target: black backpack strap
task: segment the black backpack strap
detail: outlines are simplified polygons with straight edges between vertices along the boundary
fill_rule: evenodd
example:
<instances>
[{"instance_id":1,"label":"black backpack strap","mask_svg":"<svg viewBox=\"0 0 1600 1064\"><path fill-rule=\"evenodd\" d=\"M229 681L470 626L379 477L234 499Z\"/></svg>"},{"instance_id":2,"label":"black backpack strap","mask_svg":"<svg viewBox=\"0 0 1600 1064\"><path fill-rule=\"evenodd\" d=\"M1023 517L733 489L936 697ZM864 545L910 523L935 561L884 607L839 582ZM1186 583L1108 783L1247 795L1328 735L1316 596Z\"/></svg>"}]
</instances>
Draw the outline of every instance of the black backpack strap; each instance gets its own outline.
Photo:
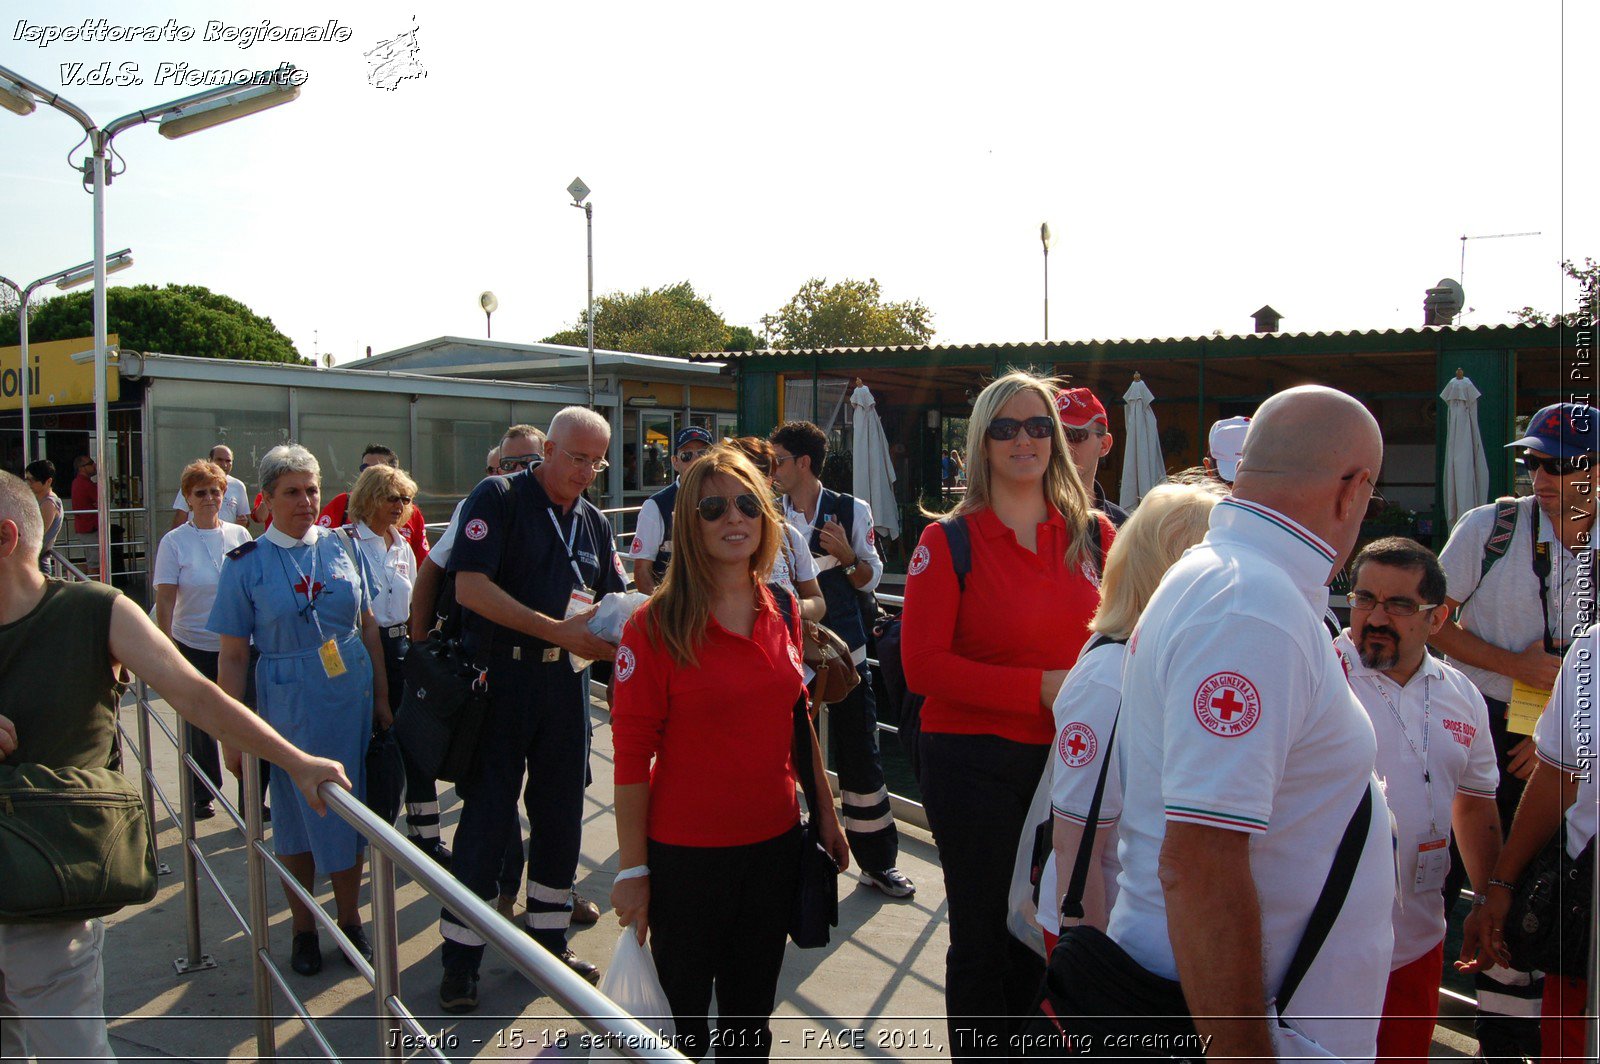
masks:
<instances>
[{"instance_id":1,"label":"black backpack strap","mask_svg":"<svg viewBox=\"0 0 1600 1064\"><path fill-rule=\"evenodd\" d=\"M1372 783L1368 782L1340 841L1328 875L1278 993L1277 1006L1280 1019L1299 984L1311 965L1339 915L1359 864L1372 816Z\"/></svg>"},{"instance_id":2,"label":"black backpack strap","mask_svg":"<svg viewBox=\"0 0 1600 1064\"><path fill-rule=\"evenodd\" d=\"M1120 714L1120 701L1107 740L1101 768L1080 841L1066 894L1061 903L1060 918L1082 920L1084 916L1082 900L1090 868L1093 848ZM1102 645L1124 645L1128 640L1097 636L1084 650L1084 655Z\"/></svg>"},{"instance_id":3,"label":"black backpack strap","mask_svg":"<svg viewBox=\"0 0 1600 1064\"><path fill-rule=\"evenodd\" d=\"M971 548L970 529L964 516L959 515L942 518L939 522L945 533L954 571L958 581L959 590L964 593L966 577L971 570Z\"/></svg>"},{"instance_id":4,"label":"black backpack strap","mask_svg":"<svg viewBox=\"0 0 1600 1064\"><path fill-rule=\"evenodd\" d=\"M1482 584L1483 580L1498 561L1506 555L1514 539L1520 515L1520 498L1496 500L1493 525L1484 545L1478 583L1461 604L1463 608ZM1533 537L1537 543L1537 531Z\"/></svg>"},{"instance_id":5,"label":"black backpack strap","mask_svg":"<svg viewBox=\"0 0 1600 1064\"><path fill-rule=\"evenodd\" d=\"M1105 552L1103 538L1104 532L1099 516L1096 512L1090 511L1087 522L1086 533L1089 543L1095 573L1100 576L1104 571Z\"/></svg>"}]
</instances>

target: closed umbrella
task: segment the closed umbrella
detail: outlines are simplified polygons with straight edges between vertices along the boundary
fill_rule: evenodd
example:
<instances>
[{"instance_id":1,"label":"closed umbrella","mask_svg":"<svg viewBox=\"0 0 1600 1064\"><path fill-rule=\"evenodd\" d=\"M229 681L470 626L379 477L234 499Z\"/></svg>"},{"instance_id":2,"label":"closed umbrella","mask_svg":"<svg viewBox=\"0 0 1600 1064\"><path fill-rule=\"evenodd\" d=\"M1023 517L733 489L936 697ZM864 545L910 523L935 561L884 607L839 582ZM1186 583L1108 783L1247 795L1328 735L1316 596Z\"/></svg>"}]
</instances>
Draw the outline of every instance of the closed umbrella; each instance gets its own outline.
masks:
<instances>
[{"instance_id":1,"label":"closed umbrella","mask_svg":"<svg viewBox=\"0 0 1600 1064\"><path fill-rule=\"evenodd\" d=\"M1119 504L1125 509L1132 510L1144 495L1165 478L1165 464L1161 449L1155 416L1151 408L1154 396L1136 372L1133 381L1123 398L1125 423L1124 458Z\"/></svg>"},{"instance_id":2,"label":"closed umbrella","mask_svg":"<svg viewBox=\"0 0 1600 1064\"><path fill-rule=\"evenodd\" d=\"M1489 490L1489 471L1481 437L1477 413L1480 392L1459 368L1440 395L1447 405L1448 417L1442 498L1446 519L1452 528L1463 513L1488 501Z\"/></svg>"},{"instance_id":3,"label":"closed umbrella","mask_svg":"<svg viewBox=\"0 0 1600 1064\"><path fill-rule=\"evenodd\" d=\"M890 460L889 445L871 393L866 384L860 384L852 393L849 401L853 409L853 494L871 507L875 530L878 535L892 539L900 536L898 508L893 488L896 477Z\"/></svg>"}]
</instances>

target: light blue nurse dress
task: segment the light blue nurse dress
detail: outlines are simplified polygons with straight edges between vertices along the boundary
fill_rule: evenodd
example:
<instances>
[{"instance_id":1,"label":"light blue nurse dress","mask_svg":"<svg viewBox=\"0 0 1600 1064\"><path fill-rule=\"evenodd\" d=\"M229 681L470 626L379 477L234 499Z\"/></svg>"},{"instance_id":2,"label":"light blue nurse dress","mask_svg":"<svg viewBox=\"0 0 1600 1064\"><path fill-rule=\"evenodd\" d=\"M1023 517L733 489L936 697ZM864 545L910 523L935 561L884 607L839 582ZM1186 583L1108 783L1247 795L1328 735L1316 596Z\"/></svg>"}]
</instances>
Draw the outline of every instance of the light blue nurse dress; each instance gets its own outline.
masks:
<instances>
[{"instance_id":1,"label":"light blue nurse dress","mask_svg":"<svg viewBox=\"0 0 1600 1064\"><path fill-rule=\"evenodd\" d=\"M275 529L227 554L207 629L221 635L253 639L260 653L256 672L259 712L286 740L308 753L341 762L358 798L365 796L365 756L373 726L373 682L371 661L360 634L360 616L371 607L369 575L331 530L313 525L303 540L296 541ZM336 873L354 866L365 840L339 816L313 813L286 772L273 772L270 779L274 849L280 856L312 852L317 870ZM327 676L319 649L329 638L336 641L346 671L340 676Z\"/></svg>"}]
</instances>

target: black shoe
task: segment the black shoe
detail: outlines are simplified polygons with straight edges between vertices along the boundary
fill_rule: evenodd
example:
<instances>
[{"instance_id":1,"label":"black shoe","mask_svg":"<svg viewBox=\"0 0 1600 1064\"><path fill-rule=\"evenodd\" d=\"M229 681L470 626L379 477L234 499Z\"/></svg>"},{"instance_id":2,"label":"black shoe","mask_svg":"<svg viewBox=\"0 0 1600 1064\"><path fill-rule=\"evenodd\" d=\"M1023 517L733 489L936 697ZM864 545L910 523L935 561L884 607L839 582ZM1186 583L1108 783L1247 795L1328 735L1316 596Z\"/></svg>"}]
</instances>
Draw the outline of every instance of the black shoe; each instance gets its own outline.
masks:
<instances>
[{"instance_id":1,"label":"black shoe","mask_svg":"<svg viewBox=\"0 0 1600 1064\"><path fill-rule=\"evenodd\" d=\"M371 963L373 959L373 949L361 925L341 926L341 931L354 949L367 961ZM341 955L348 965L354 966L348 955L341 950Z\"/></svg>"},{"instance_id":2,"label":"black shoe","mask_svg":"<svg viewBox=\"0 0 1600 1064\"><path fill-rule=\"evenodd\" d=\"M193 806L193 820L200 821L212 819L216 815L213 803L209 801L197 803Z\"/></svg>"},{"instance_id":3,"label":"black shoe","mask_svg":"<svg viewBox=\"0 0 1600 1064\"><path fill-rule=\"evenodd\" d=\"M464 1013L474 1011L478 1004L478 975L470 972L454 972L447 970L442 979L439 992L439 1004L442 1009L451 1013Z\"/></svg>"},{"instance_id":4,"label":"black shoe","mask_svg":"<svg viewBox=\"0 0 1600 1064\"><path fill-rule=\"evenodd\" d=\"M570 948L557 955L558 959L564 963L569 969L592 985L597 985L600 978L600 971L597 966L579 957Z\"/></svg>"},{"instance_id":5,"label":"black shoe","mask_svg":"<svg viewBox=\"0 0 1600 1064\"><path fill-rule=\"evenodd\" d=\"M294 933L292 947L291 966L294 971L303 976L310 976L320 973L322 966L322 958L317 931Z\"/></svg>"},{"instance_id":6,"label":"black shoe","mask_svg":"<svg viewBox=\"0 0 1600 1064\"><path fill-rule=\"evenodd\" d=\"M451 851L437 838L426 838L414 835L408 835L407 840L414 846L426 854L434 861L444 867L448 868L451 857Z\"/></svg>"}]
</instances>

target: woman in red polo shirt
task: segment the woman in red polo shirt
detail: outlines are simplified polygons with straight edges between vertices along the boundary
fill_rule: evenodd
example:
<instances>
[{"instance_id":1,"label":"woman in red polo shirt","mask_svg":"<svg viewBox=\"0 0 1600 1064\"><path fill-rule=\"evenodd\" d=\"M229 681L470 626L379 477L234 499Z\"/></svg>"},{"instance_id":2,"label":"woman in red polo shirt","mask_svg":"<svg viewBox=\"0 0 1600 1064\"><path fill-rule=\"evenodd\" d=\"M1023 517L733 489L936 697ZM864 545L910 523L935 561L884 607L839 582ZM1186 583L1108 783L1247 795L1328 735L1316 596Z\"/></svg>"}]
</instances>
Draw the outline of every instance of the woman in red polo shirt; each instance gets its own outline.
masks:
<instances>
[{"instance_id":1,"label":"woman in red polo shirt","mask_svg":"<svg viewBox=\"0 0 1600 1064\"><path fill-rule=\"evenodd\" d=\"M790 595L787 624L767 583L785 528L765 480L741 452L719 445L695 462L683 476L674 509L675 547L664 582L626 628L617 654L612 718L620 869L610 898L622 925L650 938L658 974L673 1012L680 1051L697 1060L714 1044L718 1059L767 1059L771 1037L768 1028L798 884L801 851L795 768L791 754L795 703L803 697L798 609ZM831 803L816 811L823 842L842 870L849 851ZM822 759L813 731L808 769L822 778ZM720 1020L712 1041L707 1013L715 989Z\"/></svg>"},{"instance_id":2,"label":"woman in red polo shirt","mask_svg":"<svg viewBox=\"0 0 1600 1064\"><path fill-rule=\"evenodd\" d=\"M1098 605L1098 561L1113 534L1109 521L1095 511L1071 461L1049 381L1018 370L993 381L974 402L967 443L967 493L952 515L964 519L971 547L971 568L961 592L943 526L927 526L909 564L902 627L902 657L908 687L928 694L921 711L921 786L926 813L938 846L949 906L946 996L953 1059L1008 1054L1009 1018L1025 1014L1045 971L1040 958L1006 931L1008 889L1015 847L1054 738L1053 701L1089 634L1087 626ZM958 1037L958 1028L974 1030L981 1038Z\"/></svg>"}]
</instances>

